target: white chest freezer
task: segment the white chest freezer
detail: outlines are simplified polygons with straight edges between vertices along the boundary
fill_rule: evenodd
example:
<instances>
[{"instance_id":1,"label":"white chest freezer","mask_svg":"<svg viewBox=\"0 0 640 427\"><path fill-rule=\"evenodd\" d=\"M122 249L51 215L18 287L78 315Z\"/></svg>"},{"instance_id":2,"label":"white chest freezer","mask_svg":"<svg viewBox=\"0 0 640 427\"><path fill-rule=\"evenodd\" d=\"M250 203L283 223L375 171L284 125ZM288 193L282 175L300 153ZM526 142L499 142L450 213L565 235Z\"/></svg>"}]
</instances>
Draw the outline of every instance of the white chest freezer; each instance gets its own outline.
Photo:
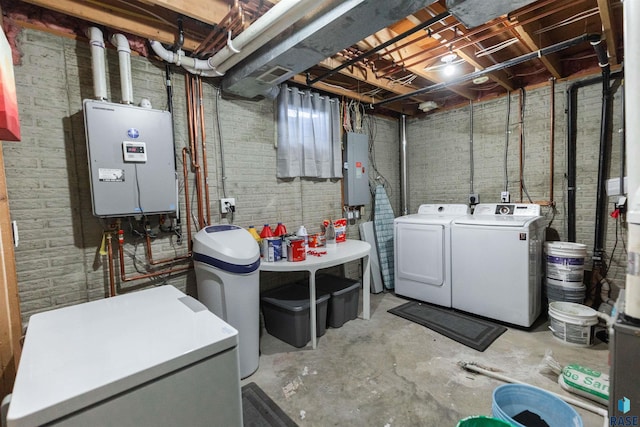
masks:
<instances>
[{"instance_id":1,"label":"white chest freezer","mask_svg":"<svg viewBox=\"0 0 640 427\"><path fill-rule=\"evenodd\" d=\"M18 427L44 425L71 426L242 426L242 414L237 331L210 312L205 306L170 285L151 289L37 314L31 317L7 416L8 427Z\"/></svg>"}]
</instances>

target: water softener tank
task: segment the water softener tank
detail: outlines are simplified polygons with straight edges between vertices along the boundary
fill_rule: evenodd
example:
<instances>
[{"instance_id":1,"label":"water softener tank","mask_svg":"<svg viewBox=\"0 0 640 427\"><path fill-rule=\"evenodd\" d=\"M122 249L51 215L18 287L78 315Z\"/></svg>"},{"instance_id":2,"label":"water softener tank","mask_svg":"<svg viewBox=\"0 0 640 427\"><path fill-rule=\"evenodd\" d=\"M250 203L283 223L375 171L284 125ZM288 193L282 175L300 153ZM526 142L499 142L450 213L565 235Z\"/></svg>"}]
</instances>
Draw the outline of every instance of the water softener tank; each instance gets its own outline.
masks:
<instances>
[{"instance_id":1,"label":"water softener tank","mask_svg":"<svg viewBox=\"0 0 640 427\"><path fill-rule=\"evenodd\" d=\"M259 247L253 236L244 228L233 225L212 225L201 230L194 236L193 257L197 283L198 299L212 312L238 330L241 378L246 378L257 370L259 357L259 277L260 255Z\"/></svg>"}]
</instances>

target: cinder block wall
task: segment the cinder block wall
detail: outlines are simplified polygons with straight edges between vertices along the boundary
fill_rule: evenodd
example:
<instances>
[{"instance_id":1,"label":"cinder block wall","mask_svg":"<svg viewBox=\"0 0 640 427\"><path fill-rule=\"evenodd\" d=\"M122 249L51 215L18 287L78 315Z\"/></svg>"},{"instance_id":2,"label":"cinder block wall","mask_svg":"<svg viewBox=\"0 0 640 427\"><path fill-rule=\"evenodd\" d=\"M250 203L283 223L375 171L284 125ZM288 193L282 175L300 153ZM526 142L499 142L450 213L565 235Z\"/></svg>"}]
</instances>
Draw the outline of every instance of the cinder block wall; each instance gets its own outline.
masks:
<instances>
[{"instance_id":1,"label":"cinder block wall","mask_svg":"<svg viewBox=\"0 0 640 427\"><path fill-rule=\"evenodd\" d=\"M102 232L107 222L92 215L82 104L83 99L94 97L89 46L88 41L77 41L25 28L18 39L23 62L15 70L23 140L16 143L4 143L3 148L12 219L19 221L20 241L16 256L22 315L24 323L34 313L106 297L109 291L107 256L101 254ZM303 223L310 232L318 232L323 219L342 215L341 180L278 180L275 176L275 127L273 101L226 100L218 97L217 88L209 81L204 82L205 131L209 174L208 178L212 223L232 223L245 227L254 225L260 230L265 223L283 222L291 232ZM133 55L132 60L133 94L136 103L147 97L155 109L166 109L165 64ZM188 144L184 74L174 66L172 76L174 117L183 231L186 237L186 224L181 150ZM393 186L398 187L397 124L395 120L376 118L377 136L374 146L380 167ZM117 291L121 293L169 283L193 295L197 294L194 272L163 275L157 278L124 282L119 279L117 244L114 240ZM129 220L124 220L122 226L125 231L125 256L126 278L147 272L144 241L130 231ZM174 233L159 233L152 243L154 259L184 255L187 251L186 238L180 243ZM110 45L107 50L107 84L110 102L119 102L121 98L117 53ZM227 196L236 198L237 210L233 218L219 215L219 200L223 195L223 177ZM261 287L266 288L297 277L261 273ZM359 273L359 262L351 262L344 268L349 276L356 277ZM349 238L359 238L358 224L347 227ZM192 174L189 183L191 204L195 213L194 184ZM399 190L392 188L392 201L397 207ZM361 221L367 220L371 209L369 204ZM156 219L152 219L151 227L157 229Z\"/></svg>"},{"instance_id":2,"label":"cinder block wall","mask_svg":"<svg viewBox=\"0 0 640 427\"><path fill-rule=\"evenodd\" d=\"M481 203L496 203L500 201L500 192L505 189L505 148L507 132L507 96L473 105L473 134L469 132L471 121L470 106L409 120L407 125L409 182L409 210L414 213L421 203L467 203L473 181L473 192L478 193ZM550 84L524 93L524 101L518 92L511 93L508 133L508 147L506 155L507 187L513 202L550 201L550 101ZM588 257L586 264L587 275L591 269L591 258L594 242L594 229L601 113L602 84L598 83L578 90L577 101L577 130L576 241L587 245ZM566 91L574 81L555 83L554 191L555 209L543 206L542 211L557 239L567 241L566 214L566 197L567 98ZM608 276L614 285L614 292L624 284L626 255L624 246L627 230L622 222L618 223L618 241L616 245L616 221L605 215L606 231L605 262L611 265ZM622 104L621 89L616 89L613 102L611 161L607 168L607 177L620 177L620 129L622 125ZM526 190L520 197L520 135L521 131L520 102L524 103L523 156L524 162L523 179ZM616 197L608 197L607 214L612 211ZM473 145L473 178L470 173L471 163L470 149Z\"/></svg>"},{"instance_id":3,"label":"cinder block wall","mask_svg":"<svg viewBox=\"0 0 640 427\"><path fill-rule=\"evenodd\" d=\"M2 144L12 217L20 226L20 246L15 250L23 321L34 313L105 297L108 293L107 257L100 253L104 221L92 216L81 100L93 97L89 44L33 30L23 30L18 41L24 60L15 69L23 142ZM212 223L229 222L230 218L220 216L218 202L222 194L222 150L224 154L226 196L236 198L238 208L232 222L245 227L281 221L293 232L302 223L311 231L318 231L321 219L341 214L341 180L279 180L275 178L275 131L273 102L217 99L217 87L205 80L205 123ZM407 120L409 209L412 214L421 203L466 203L470 188L469 107ZM503 186L506 113L506 97L474 104L473 161L474 165L473 188L483 202L497 202ZM594 85L578 90L578 197L577 228L578 240L592 250L600 116L600 85ZM524 180L532 201L549 199L549 86L526 92L524 128L525 154ZM566 89L571 82L558 82L555 91L555 216L550 208L542 209L561 239L566 239L565 215ZM387 191L396 215L400 214L400 189L398 121L375 117L374 153L379 173L388 182ZM165 64L132 56L134 99L149 98L156 109L166 109ZM513 201L519 201L519 95L513 92L511 99L509 146L507 155L508 187ZM615 244L616 248L608 275L616 286L624 285L626 228L619 226L616 246L616 224L607 216L607 263ZM180 150L188 143L183 73L175 68L172 75L176 147L181 171ZM122 282L116 277L118 293L169 283L195 296L195 276L191 273L162 276L154 280ZM125 221L126 240L125 251L126 274L130 276L146 271L143 240L130 233ZM153 243L154 259L185 254L186 242L179 244L174 234L161 234ZM612 158L608 174L619 176L620 151L617 131L621 125L621 99L619 89L614 98ZM111 46L107 52L109 98L116 103L121 99L117 55ZM290 279L278 275L261 273L263 289ZM358 275L359 263L348 263L346 273L351 277ZM358 238L357 224L348 227L348 237ZM368 205L362 220L370 219L371 209ZM182 193L183 228L185 207Z\"/></svg>"}]
</instances>

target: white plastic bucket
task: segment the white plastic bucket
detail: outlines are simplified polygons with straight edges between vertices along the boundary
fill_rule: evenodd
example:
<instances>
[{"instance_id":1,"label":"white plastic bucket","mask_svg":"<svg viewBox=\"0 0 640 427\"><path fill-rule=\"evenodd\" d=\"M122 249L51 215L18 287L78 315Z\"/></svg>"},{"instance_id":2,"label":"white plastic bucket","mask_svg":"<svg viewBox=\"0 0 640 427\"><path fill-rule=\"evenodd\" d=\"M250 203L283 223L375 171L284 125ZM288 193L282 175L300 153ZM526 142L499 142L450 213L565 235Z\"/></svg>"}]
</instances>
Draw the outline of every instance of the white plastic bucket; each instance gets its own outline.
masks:
<instances>
[{"instance_id":1,"label":"white plastic bucket","mask_svg":"<svg viewBox=\"0 0 640 427\"><path fill-rule=\"evenodd\" d=\"M584 305L570 302L555 301L549 304L549 319L550 323L549 328L552 332L554 337L566 343L584 347L590 346L593 342L594 330L594 326L598 324L598 319L597 312L593 309Z\"/></svg>"},{"instance_id":2,"label":"white plastic bucket","mask_svg":"<svg viewBox=\"0 0 640 427\"><path fill-rule=\"evenodd\" d=\"M587 253L586 245L578 243L566 242L545 242L546 262L546 274L547 284L572 288L579 288L583 286L584 268L584 263Z\"/></svg>"}]
</instances>

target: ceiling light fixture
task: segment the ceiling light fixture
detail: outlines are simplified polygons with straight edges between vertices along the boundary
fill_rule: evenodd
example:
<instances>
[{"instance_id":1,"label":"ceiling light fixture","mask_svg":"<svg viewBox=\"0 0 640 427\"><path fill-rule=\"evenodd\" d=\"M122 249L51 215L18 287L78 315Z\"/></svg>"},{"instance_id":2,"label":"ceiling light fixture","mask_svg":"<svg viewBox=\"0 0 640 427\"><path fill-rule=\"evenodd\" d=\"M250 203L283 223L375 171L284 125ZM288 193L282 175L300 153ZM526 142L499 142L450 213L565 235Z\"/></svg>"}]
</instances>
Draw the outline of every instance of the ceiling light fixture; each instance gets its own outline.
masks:
<instances>
[{"instance_id":1,"label":"ceiling light fixture","mask_svg":"<svg viewBox=\"0 0 640 427\"><path fill-rule=\"evenodd\" d=\"M418 107L422 112L427 112L432 110L438 108L438 106L436 102L432 101L427 101L420 103Z\"/></svg>"},{"instance_id":2,"label":"ceiling light fixture","mask_svg":"<svg viewBox=\"0 0 640 427\"><path fill-rule=\"evenodd\" d=\"M456 73L455 72L455 67L453 63L453 62L458 56L456 53L452 52L451 47L449 49L449 53L441 57L441 61L446 64L443 71L445 76L451 76Z\"/></svg>"},{"instance_id":3,"label":"ceiling light fixture","mask_svg":"<svg viewBox=\"0 0 640 427\"><path fill-rule=\"evenodd\" d=\"M484 83L488 81L489 79L489 77L485 75L482 75L472 80L474 84L479 85ZM474 72L478 72L482 70L476 67Z\"/></svg>"}]
</instances>

